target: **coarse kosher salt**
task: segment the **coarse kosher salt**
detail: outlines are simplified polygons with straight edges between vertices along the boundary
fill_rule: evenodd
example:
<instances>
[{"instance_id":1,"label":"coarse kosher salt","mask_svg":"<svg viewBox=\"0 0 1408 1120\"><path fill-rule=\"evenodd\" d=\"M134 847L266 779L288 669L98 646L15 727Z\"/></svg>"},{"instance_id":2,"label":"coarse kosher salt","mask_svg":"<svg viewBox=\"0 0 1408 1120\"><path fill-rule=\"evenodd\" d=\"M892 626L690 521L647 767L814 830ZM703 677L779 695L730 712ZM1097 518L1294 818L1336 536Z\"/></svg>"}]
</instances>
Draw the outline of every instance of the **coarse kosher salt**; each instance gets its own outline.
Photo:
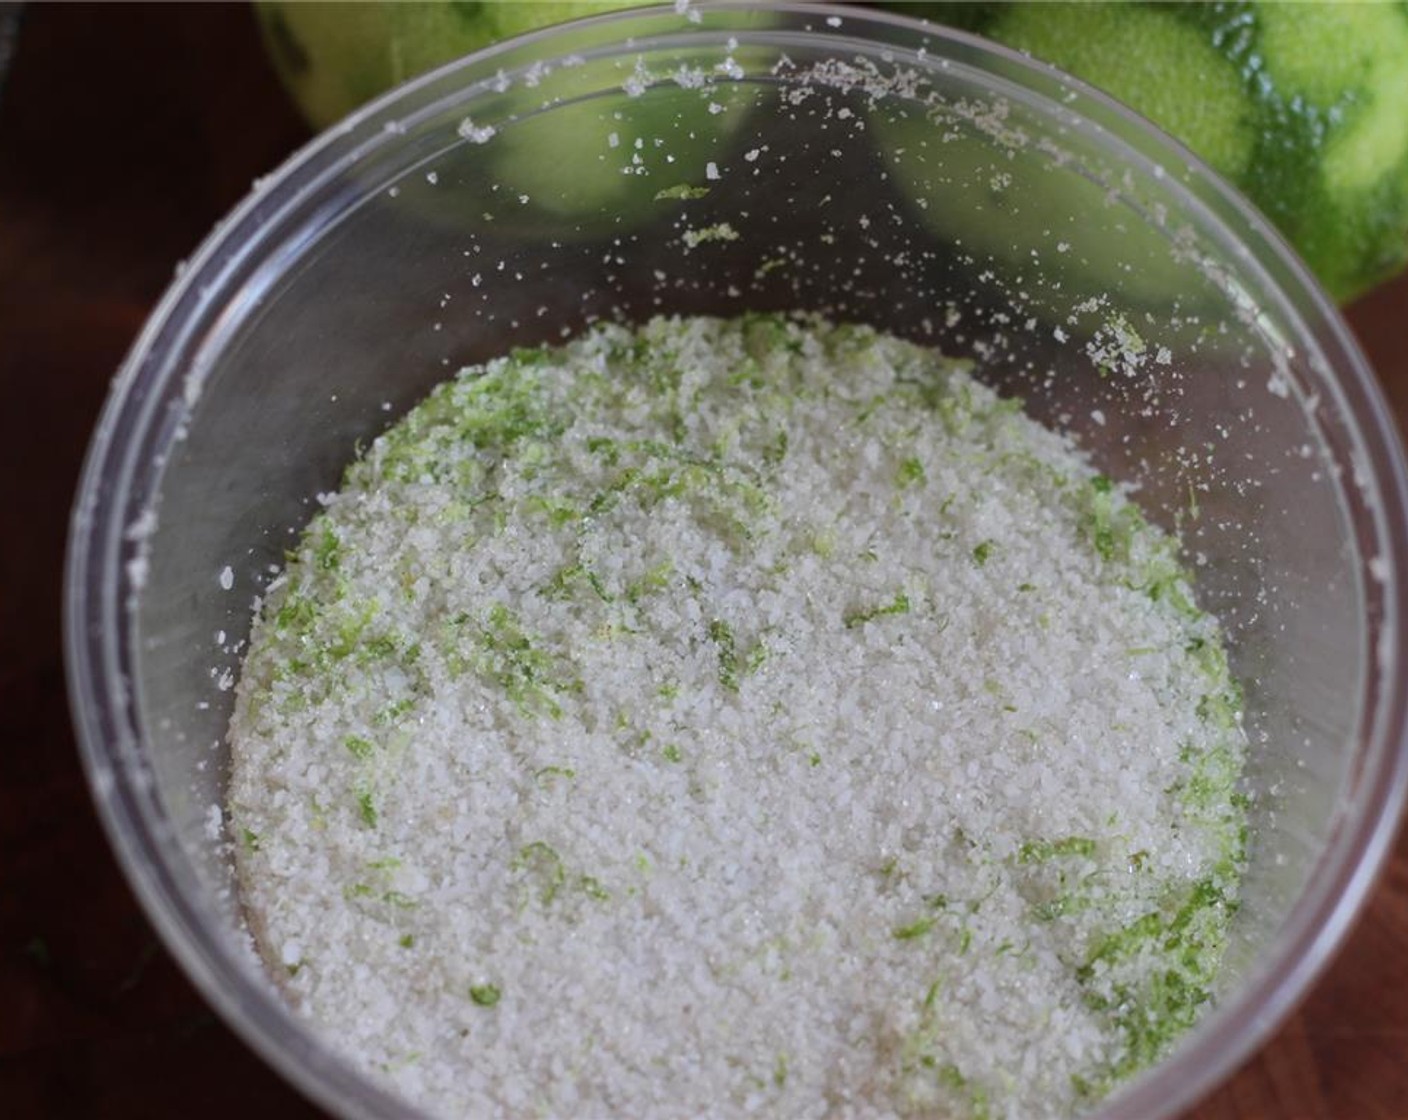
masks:
<instances>
[{"instance_id":1,"label":"coarse kosher salt","mask_svg":"<svg viewBox=\"0 0 1408 1120\"><path fill-rule=\"evenodd\" d=\"M750 316L738 320L658 319L637 331L603 325L561 349L521 350L443 385L355 461L264 600L238 687L228 812L249 926L296 1011L360 1066L437 1115L1071 1116L1165 1050L1209 998L1238 885L1242 839L1240 702L1215 621L1196 607L1175 544L1072 447L936 353L868 330L799 317Z\"/></svg>"}]
</instances>

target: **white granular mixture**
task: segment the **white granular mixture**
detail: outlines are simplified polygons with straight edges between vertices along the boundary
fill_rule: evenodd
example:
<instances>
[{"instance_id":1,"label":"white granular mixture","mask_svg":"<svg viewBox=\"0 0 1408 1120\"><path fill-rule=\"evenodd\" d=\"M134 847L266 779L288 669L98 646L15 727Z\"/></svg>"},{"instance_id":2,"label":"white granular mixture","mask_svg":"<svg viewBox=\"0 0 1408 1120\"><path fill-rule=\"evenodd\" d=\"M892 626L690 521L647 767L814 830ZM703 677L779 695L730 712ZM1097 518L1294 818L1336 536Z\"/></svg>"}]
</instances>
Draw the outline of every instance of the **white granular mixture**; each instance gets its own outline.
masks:
<instances>
[{"instance_id":1,"label":"white granular mixture","mask_svg":"<svg viewBox=\"0 0 1408 1120\"><path fill-rule=\"evenodd\" d=\"M1071 447L934 352L866 330L780 315L658 320L637 331L604 326L563 348L520 351L449 382L365 451L311 525L263 604L238 690L229 799L245 906L257 943L292 1004L333 1043L415 1102L443 1116L1057 1117L1079 1113L1128 1073L1158 1058L1209 998L1236 892L1242 841L1240 702L1214 621L1195 607L1175 545Z\"/></svg>"}]
</instances>

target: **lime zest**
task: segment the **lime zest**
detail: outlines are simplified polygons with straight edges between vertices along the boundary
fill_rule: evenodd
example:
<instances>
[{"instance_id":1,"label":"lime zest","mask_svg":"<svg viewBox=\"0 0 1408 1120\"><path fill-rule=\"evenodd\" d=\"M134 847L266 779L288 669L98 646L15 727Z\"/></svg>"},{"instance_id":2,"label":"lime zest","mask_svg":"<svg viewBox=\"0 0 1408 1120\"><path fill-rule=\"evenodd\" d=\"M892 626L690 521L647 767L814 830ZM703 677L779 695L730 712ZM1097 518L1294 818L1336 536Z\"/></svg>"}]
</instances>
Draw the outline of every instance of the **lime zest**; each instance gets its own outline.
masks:
<instances>
[{"instance_id":1,"label":"lime zest","mask_svg":"<svg viewBox=\"0 0 1408 1120\"><path fill-rule=\"evenodd\" d=\"M657 191L654 197L654 201L681 200L687 201L701 199L712 193L709 187L692 186L687 184L681 184Z\"/></svg>"},{"instance_id":2,"label":"lime zest","mask_svg":"<svg viewBox=\"0 0 1408 1120\"><path fill-rule=\"evenodd\" d=\"M907 594L901 590L889 603L877 607L846 612L841 618L846 629L853 629L881 618L906 614L911 610L911 604Z\"/></svg>"},{"instance_id":3,"label":"lime zest","mask_svg":"<svg viewBox=\"0 0 1408 1120\"><path fill-rule=\"evenodd\" d=\"M497 1005L501 999L501 991L497 986L491 983L470 985L469 991L470 999L475 1005L486 1008L491 1008Z\"/></svg>"}]
</instances>

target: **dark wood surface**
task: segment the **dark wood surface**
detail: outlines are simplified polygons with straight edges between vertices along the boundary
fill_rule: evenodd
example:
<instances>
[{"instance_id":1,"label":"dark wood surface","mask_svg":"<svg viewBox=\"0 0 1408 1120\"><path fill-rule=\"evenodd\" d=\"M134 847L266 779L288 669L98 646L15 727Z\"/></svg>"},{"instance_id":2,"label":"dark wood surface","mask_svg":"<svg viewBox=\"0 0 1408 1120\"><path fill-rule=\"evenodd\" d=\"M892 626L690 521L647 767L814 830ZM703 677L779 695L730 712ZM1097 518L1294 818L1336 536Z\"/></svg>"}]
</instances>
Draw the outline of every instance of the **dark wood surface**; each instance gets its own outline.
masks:
<instances>
[{"instance_id":1,"label":"dark wood surface","mask_svg":"<svg viewBox=\"0 0 1408 1120\"><path fill-rule=\"evenodd\" d=\"M259 176L271 170L307 136L268 70L246 7L29 6L15 59L0 95L0 630L0 1116L12 1118L316 1117L322 1115L263 1066L206 1008L153 935L111 858L93 812L77 759L64 693L59 624L62 559L68 509L87 438L115 370L176 266ZM1186 1120L1408 1120L1408 844L1403 838L1342 953L1273 1040ZM1380 375L1402 427L1408 427L1408 276L1350 307L1349 318Z\"/></svg>"}]
</instances>

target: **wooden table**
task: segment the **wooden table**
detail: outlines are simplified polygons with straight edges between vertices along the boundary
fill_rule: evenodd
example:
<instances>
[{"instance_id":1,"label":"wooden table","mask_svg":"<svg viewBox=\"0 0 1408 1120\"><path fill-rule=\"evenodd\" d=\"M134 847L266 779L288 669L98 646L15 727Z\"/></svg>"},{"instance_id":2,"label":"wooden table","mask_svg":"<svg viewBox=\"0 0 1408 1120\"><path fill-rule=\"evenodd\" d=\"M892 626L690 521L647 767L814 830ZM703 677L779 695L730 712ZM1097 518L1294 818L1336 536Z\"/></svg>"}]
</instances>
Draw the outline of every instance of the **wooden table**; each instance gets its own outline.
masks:
<instances>
[{"instance_id":1,"label":"wooden table","mask_svg":"<svg viewBox=\"0 0 1408 1120\"><path fill-rule=\"evenodd\" d=\"M0 477L0 872L0 1115L11 1118L315 1117L322 1115L264 1067L206 1008L159 945L109 855L80 772L66 707L58 619L66 515L87 438L113 373L173 270L230 207L307 136L266 67L246 7L34 7L27 9L17 57L0 99ZM1403 1120L1408 1117L1408 844L1403 839L1343 952L1276 1038L1187 1118L1191 1120ZM1348 313L1403 423L1408 422L1408 276L1358 302Z\"/></svg>"}]
</instances>

